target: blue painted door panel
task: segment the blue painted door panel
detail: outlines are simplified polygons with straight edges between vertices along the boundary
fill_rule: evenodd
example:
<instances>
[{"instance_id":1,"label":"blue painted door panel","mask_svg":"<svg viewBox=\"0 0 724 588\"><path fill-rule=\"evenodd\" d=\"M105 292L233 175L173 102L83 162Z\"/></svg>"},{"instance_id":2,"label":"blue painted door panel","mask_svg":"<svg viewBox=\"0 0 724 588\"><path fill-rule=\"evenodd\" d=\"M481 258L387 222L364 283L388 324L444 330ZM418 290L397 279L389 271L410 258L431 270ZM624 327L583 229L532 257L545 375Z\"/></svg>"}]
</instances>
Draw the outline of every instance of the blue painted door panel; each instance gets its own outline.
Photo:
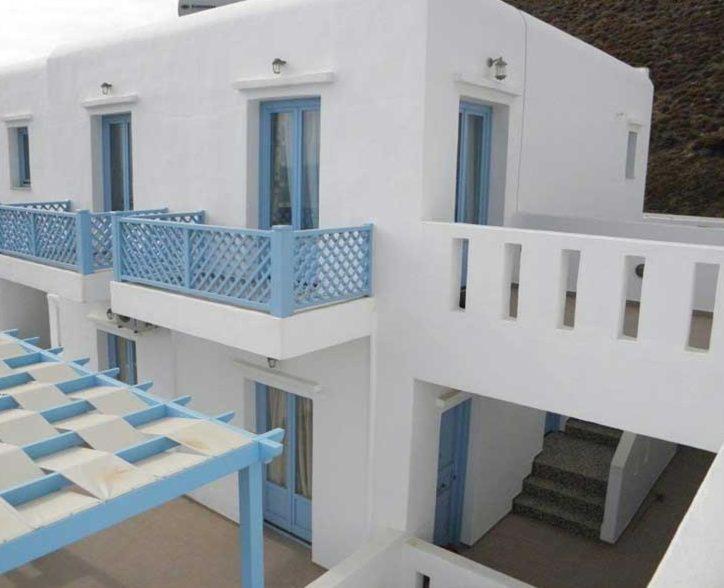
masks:
<instances>
[{"instance_id":1,"label":"blue painted door panel","mask_svg":"<svg viewBox=\"0 0 724 588\"><path fill-rule=\"evenodd\" d=\"M108 350L108 364L109 368L119 368L119 373L117 379L131 385L137 384L137 373L136 346L134 341L109 333L107 334Z\"/></svg>"},{"instance_id":2,"label":"blue painted door panel","mask_svg":"<svg viewBox=\"0 0 724 588\"><path fill-rule=\"evenodd\" d=\"M257 429L265 430L269 427L280 427L285 429L284 448L283 454L265 468L264 501L264 516L268 522L308 542L312 540L311 447L311 401L261 384L257 384ZM301 463L304 458L307 462Z\"/></svg>"},{"instance_id":3,"label":"blue painted door panel","mask_svg":"<svg viewBox=\"0 0 724 588\"><path fill-rule=\"evenodd\" d=\"M470 407L470 399L444 412L441 417L438 459L438 473L436 493L435 523L433 541L438 546L454 545L459 542L465 481Z\"/></svg>"},{"instance_id":4,"label":"blue painted door panel","mask_svg":"<svg viewBox=\"0 0 724 588\"><path fill-rule=\"evenodd\" d=\"M133 209L132 164L131 114L103 115L102 120L103 181L104 211L124 211Z\"/></svg>"},{"instance_id":5,"label":"blue painted door panel","mask_svg":"<svg viewBox=\"0 0 724 588\"><path fill-rule=\"evenodd\" d=\"M317 229L319 222L319 171L320 99L302 99L264 102L261 106L260 137L260 187L259 228L268 229L275 225L290 225L296 229Z\"/></svg>"}]
</instances>

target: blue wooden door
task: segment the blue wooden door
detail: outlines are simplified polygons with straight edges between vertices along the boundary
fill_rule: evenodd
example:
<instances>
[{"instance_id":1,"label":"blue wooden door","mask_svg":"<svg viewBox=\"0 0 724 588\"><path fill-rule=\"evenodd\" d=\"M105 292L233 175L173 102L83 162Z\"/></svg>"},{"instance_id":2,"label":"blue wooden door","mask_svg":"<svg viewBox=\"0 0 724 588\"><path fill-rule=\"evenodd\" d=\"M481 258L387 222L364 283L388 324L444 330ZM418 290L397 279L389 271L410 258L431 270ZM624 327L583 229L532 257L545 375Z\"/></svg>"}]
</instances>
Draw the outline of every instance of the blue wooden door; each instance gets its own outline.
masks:
<instances>
[{"instance_id":1,"label":"blue wooden door","mask_svg":"<svg viewBox=\"0 0 724 588\"><path fill-rule=\"evenodd\" d=\"M124 211L133 209L133 181L131 118L131 114L103 115L102 120L103 181L104 211Z\"/></svg>"},{"instance_id":2,"label":"blue wooden door","mask_svg":"<svg viewBox=\"0 0 724 588\"><path fill-rule=\"evenodd\" d=\"M260 228L267 229L275 225L290 225L296 229L317 229L319 222L319 156L320 134L320 99L266 101L261 105L260 138Z\"/></svg>"},{"instance_id":3,"label":"blue wooden door","mask_svg":"<svg viewBox=\"0 0 724 588\"><path fill-rule=\"evenodd\" d=\"M438 459L438 471L436 495L435 522L433 541L436 545L445 546L459 543L462 516L462 505L464 494L470 410L470 399L444 412L441 417Z\"/></svg>"},{"instance_id":4,"label":"blue wooden door","mask_svg":"<svg viewBox=\"0 0 724 588\"><path fill-rule=\"evenodd\" d=\"M136 346L134 341L109 333L107 334L108 354L108 368L116 368L120 369L117 379L130 385L134 385L138 383L136 358Z\"/></svg>"},{"instance_id":5,"label":"blue wooden door","mask_svg":"<svg viewBox=\"0 0 724 588\"><path fill-rule=\"evenodd\" d=\"M312 504L312 479L313 417L311 400L264 385L257 383L257 430L269 430L275 428L285 428L284 447L283 454L265 467L264 506L264 517L271 524L307 542L311 542L312 536L311 514Z\"/></svg>"}]
</instances>

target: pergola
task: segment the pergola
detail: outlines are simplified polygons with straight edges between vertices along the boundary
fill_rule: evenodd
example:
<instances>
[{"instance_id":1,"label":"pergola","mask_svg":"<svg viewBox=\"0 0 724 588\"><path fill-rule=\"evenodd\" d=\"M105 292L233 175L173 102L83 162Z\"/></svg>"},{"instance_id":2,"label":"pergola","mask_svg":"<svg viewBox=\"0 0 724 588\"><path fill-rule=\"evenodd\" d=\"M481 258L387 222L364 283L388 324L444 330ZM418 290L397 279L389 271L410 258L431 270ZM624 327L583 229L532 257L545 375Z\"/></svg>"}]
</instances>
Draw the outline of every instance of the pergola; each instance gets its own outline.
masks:
<instances>
[{"instance_id":1,"label":"pergola","mask_svg":"<svg viewBox=\"0 0 724 588\"><path fill-rule=\"evenodd\" d=\"M149 394L152 382L129 386L115 379L118 369L94 372L83 367L88 360L63 361L60 357L61 349L44 350L36 346L37 339L20 339L17 331L0 332L0 573L6 572L176 498L206 484L236 472L239 482L241 573L243 588L263 587L262 467L282 452L283 430L278 429L259 435L229 425L233 412L211 418L185 407L192 397L188 395L168 401Z\"/></svg>"}]
</instances>

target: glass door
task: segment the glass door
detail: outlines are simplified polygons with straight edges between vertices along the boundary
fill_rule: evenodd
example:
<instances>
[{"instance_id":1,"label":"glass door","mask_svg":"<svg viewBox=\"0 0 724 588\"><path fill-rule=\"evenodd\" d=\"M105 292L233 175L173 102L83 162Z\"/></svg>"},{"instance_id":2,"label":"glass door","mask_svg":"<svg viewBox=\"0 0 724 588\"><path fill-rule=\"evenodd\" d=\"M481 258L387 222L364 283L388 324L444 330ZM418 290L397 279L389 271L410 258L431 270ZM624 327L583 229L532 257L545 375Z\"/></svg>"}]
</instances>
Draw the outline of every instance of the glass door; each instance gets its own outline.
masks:
<instances>
[{"instance_id":1,"label":"glass door","mask_svg":"<svg viewBox=\"0 0 724 588\"><path fill-rule=\"evenodd\" d=\"M313 412L311 400L265 385L257 384L257 430L266 430L282 427L285 431L283 454L266 466L264 492L264 516L268 522L305 541L311 542L312 467L313 429Z\"/></svg>"},{"instance_id":2,"label":"glass door","mask_svg":"<svg viewBox=\"0 0 724 588\"><path fill-rule=\"evenodd\" d=\"M261 104L260 169L260 228L267 229L275 225L290 225L295 229L317 229L319 222L319 159L320 137L320 99L307 99L266 102Z\"/></svg>"},{"instance_id":3,"label":"glass door","mask_svg":"<svg viewBox=\"0 0 724 588\"><path fill-rule=\"evenodd\" d=\"M130 385L137 384L136 346L134 341L109 333L107 334L108 354L108 368L116 368L120 369L117 379Z\"/></svg>"},{"instance_id":4,"label":"glass door","mask_svg":"<svg viewBox=\"0 0 724 588\"><path fill-rule=\"evenodd\" d=\"M102 116L103 177L104 211L127 211L133 209L132 164L132 147L131 118L130 114Z\"/></svg>"},{"instance_id":5,"label":"glass door","mask_svg":"<svg viewBox=\"0 0 724 588\"><path fill-rule=\"evenodd\" d=\"M490 160L492 117L492 109L488 106L473 103L461 102L459 111L458 150L456 188L455 222L485 225L488 221ZM468 245L466 241L463 246L461 280L460 307L465 309L468 261Z\"/></svg>"}]
</instances>

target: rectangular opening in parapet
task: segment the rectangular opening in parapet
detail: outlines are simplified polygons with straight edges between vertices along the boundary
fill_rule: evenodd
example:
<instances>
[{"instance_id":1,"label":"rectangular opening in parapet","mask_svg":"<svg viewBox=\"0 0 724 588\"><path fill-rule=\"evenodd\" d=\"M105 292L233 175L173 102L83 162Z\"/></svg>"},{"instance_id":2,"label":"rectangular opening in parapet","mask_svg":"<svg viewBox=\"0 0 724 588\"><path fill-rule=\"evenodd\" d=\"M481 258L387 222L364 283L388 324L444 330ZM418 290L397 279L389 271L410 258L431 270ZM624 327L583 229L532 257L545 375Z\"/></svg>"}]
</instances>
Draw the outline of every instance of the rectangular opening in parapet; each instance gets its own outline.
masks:
<instances>
[{"instance_id":1,"label":"rectangular opening in parapet","mask_svg":"<svg viewBox=\"0 0 724 588\"><path fill-rule=\"evenodd\" d=\"M520 294L520 268L522 253L522 244L517 244L505 243L505 281L507 298L505 302L504 314L504 318L512 319L516 319L518 315L518 306Z\"/></svg>"},{"instance_id":2,"label":"rectangular opening in parapet","mask_svg":"<svg viewBox=\"0 0 724 588\"><path fill-rule=\"evenodd\" d=\"M417 571L415 581L414 588L431 588L430 577Z\"/></svg>"},{"instance_id":3,"label":"rectangular opening in parapet","mask_svg":"<svg viewBox=\"0 0 724 588\"><path fill-rule=\"evenodd\" d=\"M645 257L629 255L625 257L624 270L624 287L620 336L626 338L636 339L638 334L639 319L642 301L641 298L642 288L645 270Z\"/></svg>"},{"instance_id":4,"label":"rectangular opening in parapet","mask_svg":"<svg viewBox=\"0 0 724 588\"><path fill-rule=\"evenodd\" d=\"M453 309L466 309L467 295L468 269L469 239L455 239L453 247L454 265L455 269L453 279Z\"/></svg>"},{"instance_id":5,"label":"rectangular opening in parapet","mask_svg":"<svg viewBox=\"0 0 724 588\"><path fill-rule=\"evenodd\" d=\"M717 285L719 273L719 264L697 263L695 266L693 287L694 291L689 329L688 346L693 349L708 350L710 345L711 332L714 318L713 311L715 307L717 292Z\"/></svg>"},{"instance_id":6,"label":"rectangular opening in parapet","mask_svg":"<svg viewBox=\"0 0 724 588\"><path fill-rule=\"evenodd\" d=\"M563 328L573 328L575 325L575 320L577 296L577 287L580 259L580 251L567 249L562 251L562 271L561 275L562 283L561 312L559 324Z\"/></svg>"}]
</instances>

